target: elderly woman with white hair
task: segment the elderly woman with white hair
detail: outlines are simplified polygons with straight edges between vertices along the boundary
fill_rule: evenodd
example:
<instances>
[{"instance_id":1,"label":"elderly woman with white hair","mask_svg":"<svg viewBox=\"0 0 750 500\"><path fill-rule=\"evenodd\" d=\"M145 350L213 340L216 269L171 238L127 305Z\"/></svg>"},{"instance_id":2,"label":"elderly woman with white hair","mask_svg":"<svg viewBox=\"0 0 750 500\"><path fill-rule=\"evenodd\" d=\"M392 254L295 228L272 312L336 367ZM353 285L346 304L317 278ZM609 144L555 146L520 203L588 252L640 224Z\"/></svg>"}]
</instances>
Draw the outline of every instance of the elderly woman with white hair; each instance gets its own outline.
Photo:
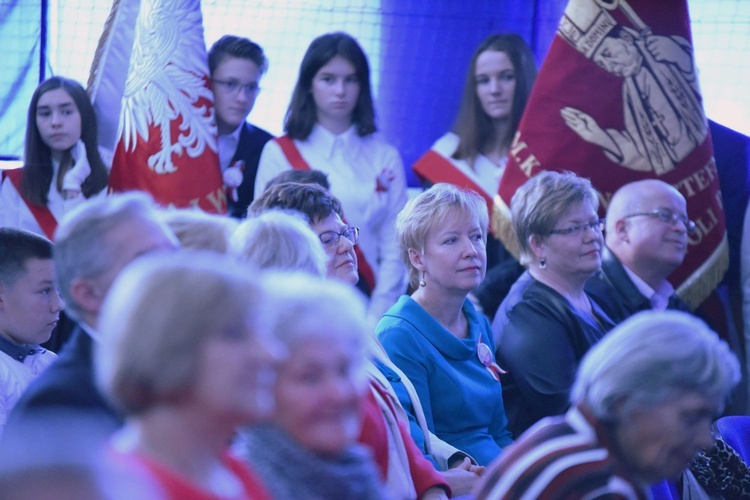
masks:
<instances>
[{"instance_id":1,"label":"elderly woman with white hair","mask_svg":"<svg viewBox=\"0 0 750 500\"><path fill-rule=\"evenodd\" d=\"M325 276L327 272L327 256L319 238L312 230L302 213L291 210L271 209L252 216L241 222L230 239L229 252L241 261L250 264L259 269L272 269L292 271L305 271L317 276Z\"/></svg>"},{"instance_id":2,"label":"elderly woman with white hair","mask_svg":"<svg viewBox=\"0 0 750 500\"><path fill-rule=\"evenodd\" d=\"M648 485L679 475L699 451L712 445L711 422L721 412L725 400L740 377L739 363L726 344L700 320L686 313L674 311L645 311L637 314L618 326L587 353L580 365L571 396L572 408L563 416L546 418L527 431L488 472L477 495L477 499L522 498L586 498L590 497L649 498Z\"/></svg>"},{"instance_id":3,"label":"elderly woman with white hair","mask_svg":"<svg viewBox=\"0 0 750 500\"><path fill-rule=\"evenodd\" d=\"M273 383L276 363L284 349L266 333L267 308L262 306L263 289L252 281L252 275L221 255L183 251L177 253L145 256L126 268L115 282L106 299L100 322L101 335L95 354L97 381L103 393L126 414L125 428L113 438L112 447L117 457L145 471L163 491L165 498L270 498L265 488L242 462L230 456L228 447L236 428L269 417L273 410Z\"/></svg>"},{"instance_id":4,"label":"elderly woman with white hair","mask_svg":"<svg viewBox=\"0 0 750 500\"><path fill-rule=\"evenodd\" d=\"M239 454L245 457L259 474L275 499L301 498L322 500L332 498L383 499L379 474L368 450L357 442L361 427L360 420L368 384L366 371L368 334L364 301L358 297L351 286L331 280L316 279L302 273L272 273L267 276L269 297L275 311L272 330L278 340L287 347L289 357L280 365L274 391L276 404L274 417L271 423L249 427L242 432L243 441L237 448Z\"/></svg>"},{"instance_id":5,"label":"elderly woman with white hair","mask_svg":"<svg viewBox=\"0 0 750 500\"><path fill-rule=\"evenodd\" d=\"M397 218L397 232L402 259L410 268L410 279L415 292L410 296L404 295L384 316L376 328L378 336L393 363L408 377L417 392L429 430L446 442L469 454L481 465L490 464L512 440L504 409L499 367L494 361L494 345L488 320L476 310L467 296L483 281L486 270L486 245L488 226L488 214L484 200L478 194L444 183L439 183L409 201ZM413 403L405 398L400 400L405 408L411 408Z\"/></svg>"}]
</instances>

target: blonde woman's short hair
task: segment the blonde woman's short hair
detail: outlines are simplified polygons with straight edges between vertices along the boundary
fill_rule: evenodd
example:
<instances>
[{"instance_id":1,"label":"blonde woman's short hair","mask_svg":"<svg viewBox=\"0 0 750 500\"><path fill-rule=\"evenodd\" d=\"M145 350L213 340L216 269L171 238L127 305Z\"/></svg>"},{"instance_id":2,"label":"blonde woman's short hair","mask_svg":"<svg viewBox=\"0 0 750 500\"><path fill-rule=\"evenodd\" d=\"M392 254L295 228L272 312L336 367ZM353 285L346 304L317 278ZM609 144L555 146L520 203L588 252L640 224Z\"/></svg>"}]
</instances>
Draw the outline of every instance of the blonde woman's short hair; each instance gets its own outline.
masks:
<instances>
[{"instance_id":1,"label":"blonde woman's short hair","mask_svg":"<svg viewBox=\"0 0 750 500\"><path fill-rule=\"evenodd\" d=\"M527 180L515 193L511 201L511 209L513 226L517 236L520 254L520 263L525 266L531 262L533 253L529 241L529 237L534 235L546 238L555 227L561 216L576 204L586 202L590 203L594 210L598 210L599 202L598 196L590 181L571 172L544 171Z\"/></svg>"},{"instance_id":2,"label":"blonde woman's short hair","mask_svg":"<svg viewBox=\"0 0 750 500\"><path fill-rule=\"evenodd\" d=\"M489 217L486 203L480 195L473 191L462 189L447 183L438 183L409 200L397 217L396 224L397 239L402 260L409 270L411 286L417 288L419 280L419 272L411 263L409 256L409 248L413 248L423 252L429 234L436 228L440 226L448 215L456 211L463 214L467 214L477 221L482 231L483 238L486 244L489 222Z\"/></svg>"}]
</instances>

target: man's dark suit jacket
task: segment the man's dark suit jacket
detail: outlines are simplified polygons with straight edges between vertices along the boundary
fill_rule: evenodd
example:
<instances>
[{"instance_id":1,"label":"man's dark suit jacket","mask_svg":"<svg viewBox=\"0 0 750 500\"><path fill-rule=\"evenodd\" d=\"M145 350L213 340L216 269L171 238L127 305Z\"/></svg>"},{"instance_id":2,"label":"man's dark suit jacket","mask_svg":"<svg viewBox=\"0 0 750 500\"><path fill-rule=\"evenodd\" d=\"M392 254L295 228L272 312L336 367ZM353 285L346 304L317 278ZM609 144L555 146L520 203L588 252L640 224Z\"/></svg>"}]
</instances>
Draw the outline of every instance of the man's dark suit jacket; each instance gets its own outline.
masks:
<instances>
[{"instance_id":1,"label":"man's dark suit jacket","mask_svg":"<svg viewBox=\"0 0 750 500\"><path fill-rule=\"evenodd\" d=\"M239 218L245 218L249 205L253 202L254 188L260 156L264 145L273 137L269 132L244 122L239 138L237 149L230 163L230 165L237 161L244 160L243 180L241 184L237 189L237 201L228 200L229 208L229 213L232 217Z\"/></svg>"},{"instance_id":2,"label":"man's dark suit jacket","mask_svg":"<svg viewBox=\"0 0 750 500\"><path fill-rule=\"evenodd\" d=\"M603 252L601 271L587 282L585 290L601 307L617 325L637 312L652 309L651 300L643 295L629 277L623 265L609 249L605 248ZM691 309L674 293L668 300L668 309L678 310L691 313Z\"/></svg>"},{"instance_id":3,"label":"man's dark suit jacket","mask_svg":"<svg viewBox=\"0 0 750 500\"><path fill-rule=\"evenodd\" d=\"M23 428L25 421L37 420L40 415L61 413L70 414L80 411L82 415L89 417L95 415L102 428L114 431L123 424L123 416L109 405L96 387L94 379L93 350L93 339L77 324L70 340L61 351L57 360L29 386L9 415L4 434L13 433L14 427Z\"/></svg>"}]
</instances>

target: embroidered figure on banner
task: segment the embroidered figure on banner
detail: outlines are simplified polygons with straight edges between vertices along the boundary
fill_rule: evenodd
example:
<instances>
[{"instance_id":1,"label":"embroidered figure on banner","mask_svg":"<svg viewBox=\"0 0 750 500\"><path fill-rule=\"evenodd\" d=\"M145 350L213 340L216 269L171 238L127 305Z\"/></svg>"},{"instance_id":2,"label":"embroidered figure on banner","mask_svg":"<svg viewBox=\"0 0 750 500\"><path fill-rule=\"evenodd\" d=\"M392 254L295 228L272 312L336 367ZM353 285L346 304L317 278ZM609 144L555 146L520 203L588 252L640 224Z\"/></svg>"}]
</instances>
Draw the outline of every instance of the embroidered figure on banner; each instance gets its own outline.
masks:
<instances>
[{"instance_id":1,"label":"embroidered figure on banner","mask_svg":"<svg viewBox=\"0 0 750 500\"><path fill-rule=\"evenodd\" d=\"M622 89L624 129L602 128L590 114L572 107L563 107L560 112L565 123L585 141L599 146L610 160L624 167L638 171L653 171L657 175L662 175L674 169L676 165L705 140L708 128L701 101L701 96L693 60L692 48L686 39L676 36L654 35L624 0L589 0L587 7L565 12L557 32L574 47L601 68L623 79ZM618 24L607 10L620 9L636 29Z\"/></svg>"}]
</instances>

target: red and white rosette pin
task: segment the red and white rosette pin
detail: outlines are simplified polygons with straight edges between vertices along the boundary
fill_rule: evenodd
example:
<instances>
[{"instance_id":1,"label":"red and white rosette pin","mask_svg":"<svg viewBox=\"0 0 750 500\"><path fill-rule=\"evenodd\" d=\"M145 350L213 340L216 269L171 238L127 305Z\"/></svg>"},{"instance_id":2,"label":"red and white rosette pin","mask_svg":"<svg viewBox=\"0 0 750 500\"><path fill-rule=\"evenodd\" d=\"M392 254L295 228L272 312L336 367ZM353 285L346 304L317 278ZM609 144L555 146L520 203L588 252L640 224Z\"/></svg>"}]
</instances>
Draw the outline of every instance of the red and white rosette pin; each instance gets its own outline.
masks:
<instances>
[{"instance_id":1,"label":"red and white rosette pin","mask_svg":"<svg viewBox=\"0 0 750 500\"><path fill-rule=\"evenodd\" d=\"M483 342L479 342L477 346L477 354L478 358L495 380L500 381L500 375L508 372L504 371L498 364L494 362L492 352L489 346Z\"/></svg>"},{"instance_id":2,"label":"red and white rosette pin","mask_svg":"<svg viewBox=\"0 0 750 500\"><path fill-rule=\"evenodd\" d=\"M223 182L228 196L232 201L236 202L238 198L237 188L241 185L244 176L243 173L245 166L245 162L242 160L238 160L230 165L223 173Z\"/></svg>"},{"instance_id":3,"label":"red and white rosette pin","mask_svg":"<svg viewBox=\"0 0 750 500\"><path fill-rule=\"evenodd\" d=\"M389 168L383 168L376 179L376 193L383 193L388 191L395 177L393 170Z\"/></svg>"}]
</instances>

